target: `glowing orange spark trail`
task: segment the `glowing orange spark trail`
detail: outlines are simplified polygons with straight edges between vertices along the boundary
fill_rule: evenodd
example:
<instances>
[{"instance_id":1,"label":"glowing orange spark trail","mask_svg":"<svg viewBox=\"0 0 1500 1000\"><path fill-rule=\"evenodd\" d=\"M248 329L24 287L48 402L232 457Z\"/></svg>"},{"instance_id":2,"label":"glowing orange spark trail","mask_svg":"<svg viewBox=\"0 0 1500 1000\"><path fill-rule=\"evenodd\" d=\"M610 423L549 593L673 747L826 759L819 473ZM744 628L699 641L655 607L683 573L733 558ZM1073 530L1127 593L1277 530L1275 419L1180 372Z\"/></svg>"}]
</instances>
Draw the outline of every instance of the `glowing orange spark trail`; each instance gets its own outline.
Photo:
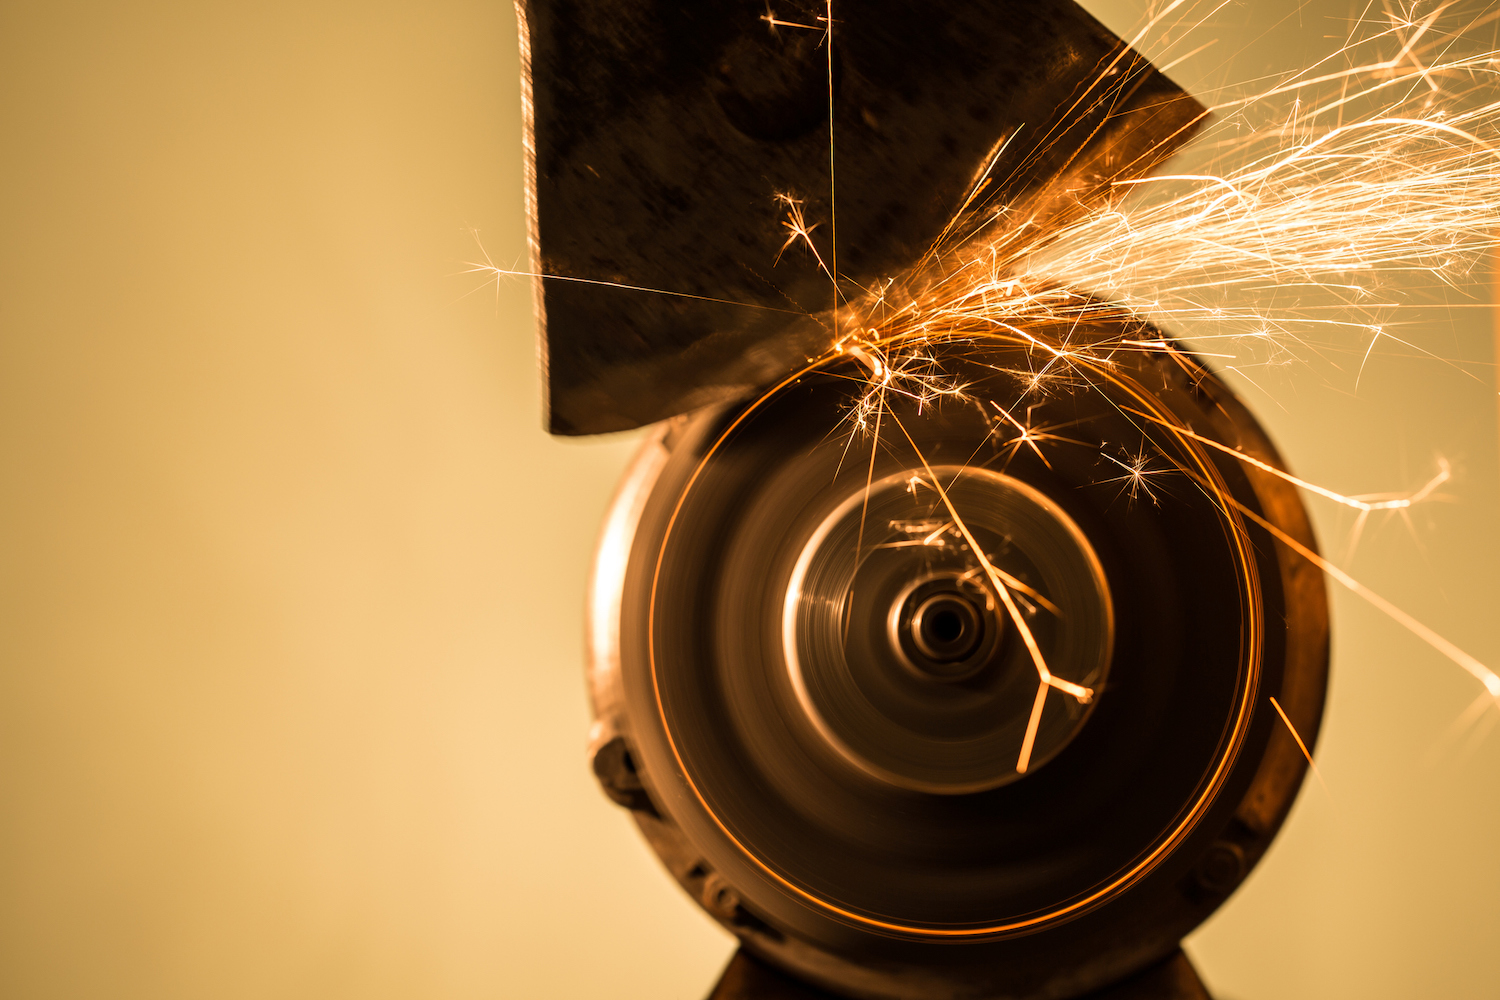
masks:
<instances>
[{"instance_id":1,"label":"glowing orange spark trail","mask_svg":"<svg viewBox=\"0 0 1500 1000\"><path fill-rule=\"evenodd\" d=\"M1327 787L1308 747L1275 697L1270 695L1269 701L1280 717L1286 728L1304 755L1314 775L1327 792Z\"/></svg>"},{"instance_id":2,"label":"glowing orange spark trail","mask_svg":"<svg viewBox=\"0 0 1500 1000\"><path fill-rule=\"evenodd\" d=\"M968 544L971 551L986 573L1016 627L1031 657L1039 678L1038 691L1016 767L1018 774L1027 771L1048 688L1053 687L1071 695L1082 704L1090 703L1094 693L1092 689L1053 676L1035 638L997 568L993 565L959 514L928 461L898 417L891 411L890 416L916 454L928 476L927 482L938 494L957 528Z\"/></svg>"},{"instance_id":3,"label":"glowing orange spark trail","mask_svg":"<svg viewBox=\"0 0 1500 1000\"><path fill-rule=\"evenodd\" d=\"M1446 461L1440 461L1439 472L1420 489L1408 495L1374 501L1344 495L1302 479L1252 456L1177 425L1171 425L1147 413L1127 407L1125 411L1170 428L1175 432L1233 457L1251 466L1273 475L1299 488L1364 513L1385 510L1404 510L1429 499L1435 490L1451 478L1451 470Z\"/></svg>"},{"instance_id":4,"label":"glowing orange spark trail","mask_svg":"<svg viewBox=\"0 0 1500 1000\"><path fill-rule=\"evenodd\" d=\"M1500 676L1471 655L1385 599L1256 513L1227 495L1225 500L1317 567L1476 678L1486 689L1491 697L1500 702Z\"/></svg>"},{"instance_id":5,"label":"glowing orange spark trail","mask_svg":"<svg viewBox=\"0 0 1500 1000\"><path fill-rule=\"evenodd\" d=\"M804 315L796 310L656 288L611 281L503 268L490 264L480 264L472 262L464 262L468 268L462 273L487 273L497 278L502 276L538 278L550 281L563 281L596 285L671 297L683 298L793 315Z\"/></svg>"},{"instance_id":6,"label":"glowing orange spark trail","mask_svg":"<svg viewBox=\"0 0 1500 1000\"><path fill-rule=\"evenodd\" d=\"M1016 769L1018 773L1024 773L1028 770L1029 764L1045 703L1048 684L1044 681L1039 684L1020 752Z\"/></svg>"},{"instance_id":7,"label":"glowing orange spark trail","mask_svg":"<svg viewBox=\"0 0 1500 1000\"><path fill-rule=\"evenodd\" d=\"M780 19L770 14L762 15L761 20L773 27L790 27L809 30L819 31L824 30L815 25L811 25Z\"/></svg>"},{"instance_id":8,"label":"glowing orange spark trail","mask_svg":"<svg viewBox=\"0 0 1500 1000\"><path fill-rule=\"evenodd\" d=\"M782 224L789 234L776 256L775 261L779 261L782 254L795 242L802 241L813 254L818 266L833 281L834 273L823 260L811 238L811 234L820 224L807 225L802 208L803 201L788 193L776 193L775 199L786 207L787 217Z\"/></svg>"},{"instance_id":9,"label":"glowing orange spark trail","mask_svg":"<svg viewBox=\"0 0 1500 1000\"><path fill-rule=\"evenodd\" d=\"M829 112L828 116L830 203L830 248L832 292L831 319L833 331L838 332L839 287L838 281L837 206L837 189L835 167L835 120L834 57L833 46L834 20L832 14L832 0L826 0L825 16L826 28L825 44L827 51L827 79Z\"/></svg>"}]
</instances>

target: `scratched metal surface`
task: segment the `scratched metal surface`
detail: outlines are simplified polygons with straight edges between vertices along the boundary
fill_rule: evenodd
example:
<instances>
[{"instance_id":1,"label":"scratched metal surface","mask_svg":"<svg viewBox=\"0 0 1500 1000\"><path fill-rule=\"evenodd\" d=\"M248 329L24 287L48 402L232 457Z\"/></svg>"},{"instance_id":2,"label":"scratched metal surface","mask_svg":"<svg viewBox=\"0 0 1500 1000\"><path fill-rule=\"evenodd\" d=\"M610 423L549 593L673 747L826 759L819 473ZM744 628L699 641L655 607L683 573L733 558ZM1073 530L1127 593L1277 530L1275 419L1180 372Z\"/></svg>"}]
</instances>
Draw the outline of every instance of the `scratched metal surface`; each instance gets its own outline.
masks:
<instances>
[{"instance_id":1,"label":"scratched metal surface","mask_svg":"<svg viewBox=\"0 0 1500 1000\"><path fill-rule=\"evenodd\" d=\"M900 0L868 0L838 15L830 55L821 30L772 25L758 0L706 4L667 0L529 0L522 4L529 56L531 271L543 275L534 291L543 344L549 430L566 435L623 430L748 392L786 373L831 343L832 269L846 298L915 263L960 208L1001 142L984 196L968 208L990 210L1035 198L1080 201L1113 176L1144 173L1186 141L1203 108L1071 0L977 4L956 0L922 4L919 17ZM800 245L781 251L788 235L778 193L800 200L816 255ZM819 25L813 12L784 18Z\"/></svg>"}]
</instances>

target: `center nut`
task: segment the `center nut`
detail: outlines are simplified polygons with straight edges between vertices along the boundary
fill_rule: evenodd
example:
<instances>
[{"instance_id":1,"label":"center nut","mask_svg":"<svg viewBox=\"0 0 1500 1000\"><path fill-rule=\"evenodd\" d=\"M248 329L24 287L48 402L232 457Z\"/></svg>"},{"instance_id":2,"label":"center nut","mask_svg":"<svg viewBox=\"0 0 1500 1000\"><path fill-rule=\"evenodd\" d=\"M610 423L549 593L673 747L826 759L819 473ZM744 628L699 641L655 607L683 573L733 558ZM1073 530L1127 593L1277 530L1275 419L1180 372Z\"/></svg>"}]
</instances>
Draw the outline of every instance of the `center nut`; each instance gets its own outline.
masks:
<instances>
[{"instance_id":1,"label":"center nut","mask_svg":"<svg viewBox=\"0 0 1500 1000\"><path fill-rule=\"evenodd\" d=\"M971 678L993 659L1004 633L1003 611L997 609L992 594L965 575L947 574L916 581L894 602L889 618L889 637L903 664L921 677L952 683Z\"/></svg>"},{"instance_id":2,"label":"center nut","mask_svg":"<svg viewBox=\"0 0 1500 1000\"><path fill-rule=\"evenodd\" d=\"M1025 481L983 468L939 466L895 473L853 491L832 507L802 543L781 604L781 635L792 713L811 755L833 758L884 784L932 794L962 795L998 787L1035 772L1067 746L1085 723L1110 666L1114 615L1101 564L1085 534L1058 503ZM1032 648L1050 676L1086 694L1082 699L1052 686L1044 688ZM924 476L940 477L944 494L913 484ZM1008 596L1025 624L1027 642L1003 599ZM988 574L993 567L1009 593L995 590ZM964 518L961 531L949 507Z\"/></svg>"}]
</instances>

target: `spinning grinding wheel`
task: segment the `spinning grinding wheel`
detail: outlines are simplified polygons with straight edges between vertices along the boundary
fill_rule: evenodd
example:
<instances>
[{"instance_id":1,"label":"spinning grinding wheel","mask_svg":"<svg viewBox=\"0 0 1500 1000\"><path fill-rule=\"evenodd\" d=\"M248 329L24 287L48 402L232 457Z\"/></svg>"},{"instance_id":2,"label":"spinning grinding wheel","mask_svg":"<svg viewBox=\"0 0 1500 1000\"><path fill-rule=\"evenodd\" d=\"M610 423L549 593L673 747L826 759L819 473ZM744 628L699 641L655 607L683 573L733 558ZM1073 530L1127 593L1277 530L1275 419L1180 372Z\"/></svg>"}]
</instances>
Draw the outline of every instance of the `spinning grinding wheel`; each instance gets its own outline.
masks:
<instances>
[{"instance_id":1,"label":"spinning grinding wheel","mask_svg":"<svg viewBox=\"0 0 1500 1000\"><path fill-rule=\"evenodd\" d=\"M858 997L1080 997L1161 959L1234 888L1270 842L1300 783L1304 763L1266 699L1315 729L1326 680L1327 618L1321 578L1235 506L1239 504L1309 545L1308 523L1291 486L1172 430L1179 427L1276 464L1276 455L1243 406L1190 358L1138 355L1105 387L1049 400L1032 416L1067 433L1045 456L1003 445L980 407L892 405L916 447L879 449L871 470L836 433L849 393L838 369L816 372L747 409L713 411L668 423L645 444L610 516L593 592L596 771L612 795L632 806L643 831L679 881L757 955L823 988ZM985 346L943 360L987 398L1014 401L1007 374L1023 349ZM1168 454L1187 471L1165 474L1133 501L1104 456L1110 448ZM1054 677L1045 685L969 541L1001 575ZM1160 424L1124 416L1147 397Z\"/></svg>"}]
</instances>

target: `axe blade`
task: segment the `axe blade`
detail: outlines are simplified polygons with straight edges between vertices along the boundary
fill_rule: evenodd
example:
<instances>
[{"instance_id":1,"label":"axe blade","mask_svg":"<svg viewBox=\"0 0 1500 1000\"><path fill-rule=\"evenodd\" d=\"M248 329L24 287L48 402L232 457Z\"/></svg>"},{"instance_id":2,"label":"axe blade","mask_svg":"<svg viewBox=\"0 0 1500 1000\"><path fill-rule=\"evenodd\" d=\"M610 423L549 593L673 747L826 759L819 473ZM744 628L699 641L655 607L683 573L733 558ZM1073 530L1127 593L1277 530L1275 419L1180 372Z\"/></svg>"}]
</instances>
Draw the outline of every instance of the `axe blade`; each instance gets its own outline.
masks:
<instances>
[{"instance_id":1,"label":"axe blade","mask_svg":"<svg viewBox=\"0 0 1500 1000\"><path fill-rule=\"evenodd\" d=\"M1085 203L1112 180L1143 176L1184 144L1206 112L1200 105L1071 0L850 0L835 4L831 54L820 4L771 8L762 0L517 0L522 27L531 269L542 349L548 429L572 435L624 430L746 394L789 372L829 344L830 267L848 295L914 265L959 210L998 147L985 202L990 208L1044 196ZM787 206L778 196L798 200L812 240L785 247Z\"/></svg>"}]
</instances>

